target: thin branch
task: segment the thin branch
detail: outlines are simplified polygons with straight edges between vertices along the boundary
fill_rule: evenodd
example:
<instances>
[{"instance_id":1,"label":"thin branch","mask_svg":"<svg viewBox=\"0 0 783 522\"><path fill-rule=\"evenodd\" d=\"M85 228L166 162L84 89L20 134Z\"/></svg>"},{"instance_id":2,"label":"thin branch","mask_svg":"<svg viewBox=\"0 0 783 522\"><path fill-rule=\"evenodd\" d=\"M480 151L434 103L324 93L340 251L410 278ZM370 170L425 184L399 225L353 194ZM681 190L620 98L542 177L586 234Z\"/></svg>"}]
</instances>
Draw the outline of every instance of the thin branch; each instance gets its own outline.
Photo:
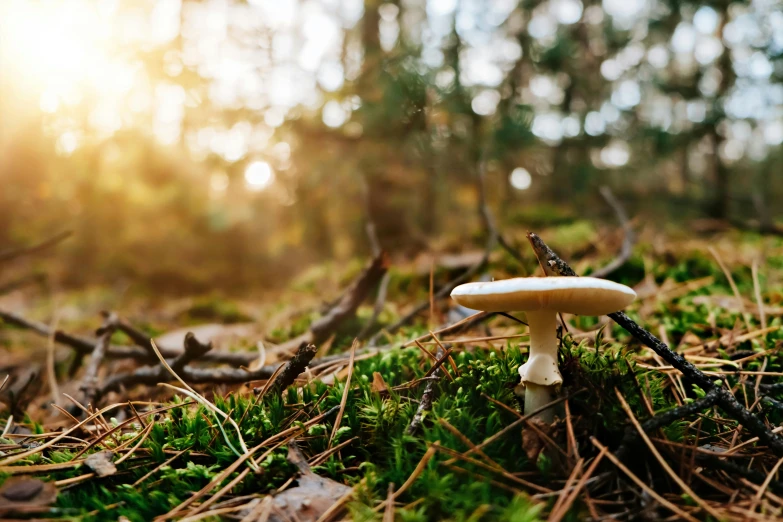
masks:
<instances>
[{"instance_id":1,"label":"thin branch","mask_svg":"<svg viewBox=\"0 0 783 522\"><path fill-rule=\"evenodd\" d=\"M43 284L47 279L45 274L38 273L36 274L29 274L0 285L0 296L14 291L20 288L33 284Z\"/></svg>"},{"instance_id":2,"label":"thin branch","mask_svg":"<svg viewBox=\"0 0 783 522\"><path fill-rule=\"evenodd\" d=\"M318 350L315 345L307 343L302 343L294 355L285 365L276 378L272 388L273 392L281 392L291 385L300 374L304 372L307 367L313 359Z\"/></svg>"},{"instance_id":3,"label":"thin branch","mask_svg":"<svg viewBox=\"0 0 783 522\"><path fill-rule=\"evenodd\" d=\"M154 350L151 343L151 337L135 327L125 320L114 313L106 311L101 312L105 319L104 327L110 327L120 331L127 335L136 345L147 351L152 361L156 358ZM102 331L98 329L98 335Z\"/></svg>"},{"instance_id":4,"label":"thin branch","mask_svg":"<svg viewBox=\"0 0 783 522\"><path fill-rule=\"evenodd\" d=\"M715 469L719 469L727 473L732 476L740 476L756 484L762 484L766 478L765 474L747 467L747 465L738 465L728 459L724 459L720 458L720 454L713 456L701 452L697 452L695 456L696 460L705 465ZM768 488L778 494L783 494L783 482L775 481L771 481Z\"/></svg>"},{"instance_id":5,"label":"thin branch","mask_svg":"<svg viewBox=\"0 0 783 522\"><path fill-rule=\"evenodd\" d=\"M669 425L677 420L690 416L715 405L719 397L719 388L714 388L703 397L682 406L676 407L654 416L640 424L643 432L648 433ZM623 439L615 454L623 461L627 455L627 452L631 450L639 438L639 432L629 428L627 428Z\"/></svg>"},{"instance_id":6,"label":"thin branch","mask_svg":"<svg viewBox=\"0 0 783 522\"><path fill-rule=\"evenodd\" d=\"M359 306L367 297L370 291L381 279L388 269L389 262L388 256L382 252L374 258L370 264L346 290L336 304L324 315L312 323L310 330L312 337L309 341L317 345L327 339L343 321L354 314Z\"/></svg>"},{"instance_id":7,"label":"thin branch","mask_svg":"<svg viewBox=\"0 0 783 522\"><path fill-rule=\"evenodd\" d=\"M49 337L53 335L55 342L69 347L75 350L78 355L83 356L91 354L94 348L96 340L68 333L61 330L53 330L46 324L24 318L20 315L8 311L0 310L0 320L5 323L32 331L44 337ZM208 362L226 364L237 367L248 364L257 359L257 354L248 352L234 352L216 351L205 355L204 360ZM109 346L106 352L106 357L114 359L131 359L143 362L154 362L147 350L128 346ZM176 357L182 353L178 350L161 348L161 352L167 359Z\"/></svg>"},{"instance_id":8,"label":"thin branch","mask_svg":"<svg viewBox=\"0 0 783 522\"><path fill-rule=\"evenodd\" d=\"M105 324L102 326L99 336L87 365L80 389L82 393L82 399L80 402L85 405L96 405L99 390L98 381L98 372L109 346L112 335L115 331L115 327L111 323L111 318L107 317Z\"/></svg>"},{"instance_id":9,"label":"thin branch","mask_svg":"<svg viewBox=\"0 0 783 522\"><path fill-rule=\"evenodd\" d=\"M636 236L624 208L608 186L603 186L599 189L602 196L614 211L623 230L624 236L620 252L615 259L605 266L591 274L591 277L604 278L623 266L631 257L636 239Z\"/></svg>"},{"instance_id":10,"label":"thin branch","mask_svg":"<svg viewBox=\"0 0 783 522\"><path fill-rule=\"evenodd\" d=\"M27 255L31 255L40 252L58 244L72 235L72 231L62 231L47 239L32 245L24 247L7 249L0 252L0 263L5 262Z\"/></svg>"},{"instance_id":11,"label":"thin branch","mask_svg":"<svg viewBox=\"0 0 783 522\"><path fill-rule=\"evenodd\" d=\"M416 412L406 431L410 435L415 435L421 430L426 414L431 411L438 391L437 387L440 379L443 375L442 364L448 358L448 353L439 346L436 353L437 361L429 371L425 377L431 376L436 378L427 382Z\"/></svg>"}]
</instances>

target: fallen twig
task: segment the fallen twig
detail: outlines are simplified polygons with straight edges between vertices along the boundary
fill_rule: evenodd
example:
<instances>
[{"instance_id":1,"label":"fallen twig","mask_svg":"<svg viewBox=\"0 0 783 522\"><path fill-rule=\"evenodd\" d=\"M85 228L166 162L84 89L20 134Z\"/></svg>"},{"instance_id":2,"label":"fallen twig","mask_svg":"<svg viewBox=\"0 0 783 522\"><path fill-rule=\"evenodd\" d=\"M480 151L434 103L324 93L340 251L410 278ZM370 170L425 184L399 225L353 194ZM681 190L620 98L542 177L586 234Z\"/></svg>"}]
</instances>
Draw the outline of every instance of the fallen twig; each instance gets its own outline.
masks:
<instances>
[{"instance_id":1,"label":"fallen twig","mask_svg":"<svg viewBox=\"0 0 783 522\"><path fill-rule=\"evenodd\" d=\"M46 275L38 273L36 274L29 274L0 285L0 296L14 291L18 289L34 283L41 284L47 280Z\"/></svg>"},{"instance_id":2,"label":"fallen twig","mask_svg":"<svg viewBox=\"0 0 783 522\"><path fill-rule=\"evenodd\" d=\"M349 286L335 305L323 316L311 324L310 329L312 336L311 343L319 344L328 338L337 328L340 323L355 313L357 308L366 298L370 291L381 279L386 272L389 264L388 255L381 253L374 258L370 264L354 282Z\"/></svg>"},{"instance_id":3,"label":"fallen twig","mask_svg":"<svg viewBox=\"0 0 783 522\"><path fill-rule=\"evenodd\" d=\"M718 392L720 388L713 388L703 397L681 406L676 407L652 417L641 424L642 431L648 433L663 427L669 425L675 421L695 414L703 410L714 406L717 401L719 396ZM627 456L627 452L631 449L639 437L640 433L629 426L626 430L623 440L615 453L617 457L623 460Z\"/></svg>"},{"instance_id":4,"label":"fallen twig","mask_svg":"<svg viewBox=\"0 0 783 522\"><path fill-rule=\"evenodd\" d=\"M697 505L717 520L721 519L722 515L695 493L691 487L672 469L649 438L642 426L636 418L622 393L616 388L614 389L623 409L628 416L632 424L660 465L680 488L684 494L688 495Z\"/></svg>"},{"instance_id":5,"label":"fallen twig","mask_svg":"<svg viewBox=\"0 0 783 522\"><path fill-rule=\"evenodd\" d=\"M101 327L98 339L96 343L87 365L80 389L82 393L82 404L96 406L96 401L99 397L98 376L99 369L109 346L111 338L116 328L111 323L112 317L107 317L105 324ZM72 415L76 412L71 411Z\"/></svg>"},{"instance_id":6,"label":"fallen twig","mask_svg":"<svg viewBox=\"0 0 783 522\"><path fill-rule=\"evenodd\" d=\"M314 344L302 343L297 351L278 374L271 390L279 392L284 390L293 383L298 376L305 371L306 367L310 364L319 349Z\"/></svg>"},{"instance_id":7,"label":"fallen twig","mask_svg":"<svg viewBox=\"0 0 783 522\"><path fill-rule=\"evenodd\" d=\"M439 380L443 373L442 364L447 358L446 352L439 346L436 355L438 360L433 367L435 369L428 372L427 376L432 376L438 378L435 380L429 380L426 385L424 390L416 412L407 429L407 433L411 435L418 433L422 427L425 415L432 410L433 405L437 392L437 387Z\"/></svg>"},{"instance_id":8,"label":"fallen twig","mask_svg":"<svg viewBox=\"0 0 783 522\"><path fill-rule=\"evenodd\" d=\"M9 261L16 258L26 255L30 255L47 249L63 241L72 235L72 231L62 231L43 241L29 246L17 248L12 248L0 251L0 263Z\"/></svg>"},{"instance_id":9,"label":"fallen twig","mask_svg":"<svg viewBox=\"0 0 783 522\"><path fill-rule=\"evenodd\" d=\"M53 330L46 324L27 319L16 313L0 310L0 320L9 324L32 331L44 337L49 337L53 335L55 342L69 347L76 351L78 355L84 356L92 353L96 340L68 333L61 330ZM257 354L249 352L237 352L215 351L205 355L203 360L209 362L227 364L235 367L245 365L257 359ZM147 350L134 347L111 345L106 352L106 357L113 359L131 359L142 362L153 362L156 358L152 358ZM181 354L180 350L173 350L162 348L161 353L168 359L174 358Z\"/></svg>"}]
</instances>

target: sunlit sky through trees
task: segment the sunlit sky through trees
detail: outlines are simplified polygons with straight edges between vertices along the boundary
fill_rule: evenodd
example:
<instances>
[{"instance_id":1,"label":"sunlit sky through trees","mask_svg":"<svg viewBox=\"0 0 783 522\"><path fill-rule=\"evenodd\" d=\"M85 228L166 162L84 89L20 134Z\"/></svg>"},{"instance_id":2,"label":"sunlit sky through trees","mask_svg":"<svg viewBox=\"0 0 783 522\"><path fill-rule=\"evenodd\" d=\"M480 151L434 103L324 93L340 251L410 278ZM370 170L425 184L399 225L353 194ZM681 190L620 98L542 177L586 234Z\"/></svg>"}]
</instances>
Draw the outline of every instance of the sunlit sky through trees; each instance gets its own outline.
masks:
<instances>
[{"instance_id":1,"label":"sunlit sky through trees","mask_svg":"<svg viewBox=\"0 0 783 522\"><path fill-rule=\"evenodd\" d=\"M559 202L594 196L602 183L646 197L651 192L693 198L702 214L720 218L750 209L760 193L771 199L772 179L783 158L783 0L713 3L660 0L388 0L67 0L2 0L0 6L0 176L8 188L0 197L0 239L25 236L33 219L44 231L61 222L78 224L82 253L94 251L107 233L129 250L180 241L191 246L207 237L227 248L248 244L248 260L285 259L315 244L316 258L348 258L367 241L360 223L370 212L386 245L417 249L441 232L475 224L477 163L486 162L488 198L502 218L524 207L514 203L536 201ZM157 230L128 228L154 218Z\"/></svg>"},{"instance_id":2,"label":"sunlit sky through trees","mask_svg":"<svg viewBox=\"0 0 783 522\"><path fill-rule=\"evenodd\" d=\"M142 1L5 1L0 5L3 96L14 100L13 111L39 110L48 115L46 129L56 136L57 153L68 156L86 141L105 139L123 127L140 127L152 133L162 145L184 145L196 160L214 152L230 163L250 158L247 180L252 189L268 184L271 166L257 163L272 155L282 158L283 167L291 149L273 139L274 132L288 117L320 112L323 123L332 129L351 125L351 112L363 102L354 95L339 96L346 83L355 80L362 67L362 43L348 31L361 21L364 8L362 0L275 0L182 2L178 0ZM650 33L649 20L664 17L669 9L664 3L639 0L609 0L586 7L578 0L553 0L538 3L529 11L518 10L516 1L443 0L407 1L402 20L399 7L392 2L380 5L379 39L384 51L392 51L403 31L406 44L420 47L417 67L434 73L435 83L444 89L454 82L455 71L445 63L443 50L454 23L462 41L459 83L473 90L471 109L481 116L493 116L501 99L500 85L523 52L515 33L526 31L533 40L535 54L556 43L559 28L581 22L596 28L608 25L631 32L630 43L613 54L601 39L590 40L601 60L600 73L611 85L611 93L599 107L562 106L569 78L565 73L541 70L525 80L518 93L520 101L536 108L531 132L545 143L554 144L570 136L606 134L613 137L592 161L607 168L626 165L632 153L623 136L632 114L659 129L675 133L709 117L722 74L716 64L723 53L731 53L736 83L721 101L727 117L721 130L727 138L721 150L725 161L764 157L768 148L783 143L783 85L769 82L775 68L768 55L783 51L783 12L779 2L766 0L730 5L726 21L713 7L682 4L682 18L667 40ZM693 75L699 70L698 96L688 100L662 91L655 84ZM242 108L263 114L259 121L220 122L219 112ZM185 120L188 111L205 105L208 97L209 112L193 125ZM208 81L206 90L183 78L183 68ZM162 73L152 70L146 62L160 49ZM348 131L361 135L356 125Z\"/></svg>"}]
</instances>

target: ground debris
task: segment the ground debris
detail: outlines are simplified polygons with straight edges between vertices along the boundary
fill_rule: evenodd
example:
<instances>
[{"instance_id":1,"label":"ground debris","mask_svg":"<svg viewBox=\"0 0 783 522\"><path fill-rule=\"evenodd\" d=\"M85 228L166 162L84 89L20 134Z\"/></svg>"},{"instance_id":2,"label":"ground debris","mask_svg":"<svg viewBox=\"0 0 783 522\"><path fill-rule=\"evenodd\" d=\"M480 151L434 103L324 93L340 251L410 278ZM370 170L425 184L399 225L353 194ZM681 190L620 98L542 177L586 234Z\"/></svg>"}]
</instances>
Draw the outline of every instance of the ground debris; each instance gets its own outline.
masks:
<instances>
[{"instance_id":1,"label":"ground debris","mask_svg":"<svg viewBox=\"0 0 783 522\"><path fill-rule=\"evenodd\" d=\"M114 453L109 450L105 450L89 455L85 460L85 465L95 472L98 477L104 477L112 475L116 473L117 469L113 461Z\"/></svg>"},{"instance_id":2,"label":"ground debris","mask_svg":"<svg viewBox=\"0 0 783 522\"><path fill-rule=\"evenodd\" d=\"M0 514L21 511L27 511L31 508L38 508L50 505L56 500L58 493L57 489L53 483L31 478L10 478L0 488Z\"/></svg>"},{"instance_id":3,"label":"ground debris","mask_svg":"<svg viewBox=\"0 0 783 522\"><path fill-rule=\"evenodd\" d=\"M297 486L283 491L273 496L269 515L265 514L261 504L267 497L250 502L242 514L248 522L255 522L263 519L273 522L282 522L292 520L296 520L300 522L314 522L318 520L347 494L353 488L313 473L295 442L290 442L288 460L299 468L299 476L296 480Z\"/></svg>"}]
</instances>

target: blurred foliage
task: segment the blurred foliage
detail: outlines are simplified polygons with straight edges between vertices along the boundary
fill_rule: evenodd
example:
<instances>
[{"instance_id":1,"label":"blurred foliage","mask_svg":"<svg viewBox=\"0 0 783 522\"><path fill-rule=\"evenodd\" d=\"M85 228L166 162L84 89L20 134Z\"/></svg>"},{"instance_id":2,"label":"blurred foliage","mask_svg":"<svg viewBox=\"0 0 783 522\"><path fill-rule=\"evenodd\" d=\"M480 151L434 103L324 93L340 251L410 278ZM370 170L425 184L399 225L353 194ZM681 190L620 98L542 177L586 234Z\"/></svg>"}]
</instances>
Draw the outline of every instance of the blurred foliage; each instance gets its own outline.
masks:
<instances>
[{"instance_id":1,"label":"blurred foliage","mask_svg":"<svg viewBox=\"0 0 783 522\"><path fill-rule=\"evenodd\" d=\"M75 285L91 282L143 285L162 292L278 286L316 259L341 262L369 251L363 224L371 217L384 248L405 256L450 246L437 243L444 235L458 242L482 242L476 212L476 171L486 168L488 199L501 224L529 227L564 216L592 218L606 214L595 188L608 183L639 212L655 216L657 221L700 216L775 219L770 201L780 197L783 131L782 2L666 2L557 0L513 2L404 0L335 2L327 0L225 2L181 0L98 3L76 0L66 8L47 2L4 2L0 10L0 184L0 247L29 242L67 227L77 234L60 249L60 284Z\"/></svg>"}]
</instances>

